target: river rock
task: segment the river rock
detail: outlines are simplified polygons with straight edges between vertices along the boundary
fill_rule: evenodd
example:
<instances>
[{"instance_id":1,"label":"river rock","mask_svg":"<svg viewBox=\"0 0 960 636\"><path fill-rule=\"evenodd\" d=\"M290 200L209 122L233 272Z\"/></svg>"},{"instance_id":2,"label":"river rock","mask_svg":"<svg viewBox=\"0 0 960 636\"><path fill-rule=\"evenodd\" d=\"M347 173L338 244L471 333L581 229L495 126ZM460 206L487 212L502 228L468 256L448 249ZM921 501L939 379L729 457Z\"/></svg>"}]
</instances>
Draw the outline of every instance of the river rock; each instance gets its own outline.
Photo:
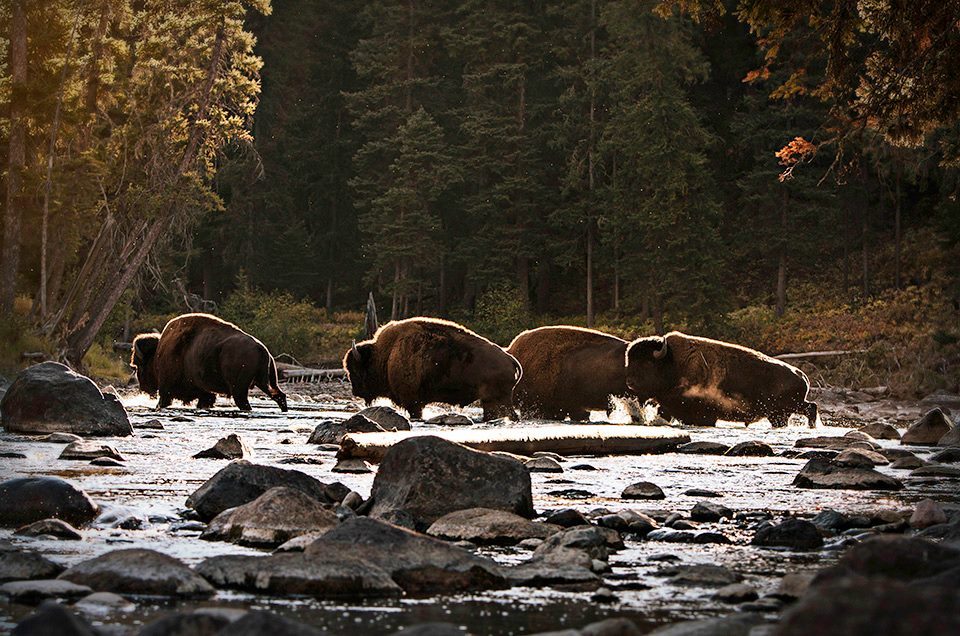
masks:
<instances>
[{"instance_id":1,"label":"river rock","mask_svg":"<svg viewBox=\"0 0 960 636\"><path fill-rule=\"evenodd\" d=\"M390 577L386 570L354 554L356 550L349 548L330 551L324 554L283 553L266 556L227 555L211 557L201 562L195 570L208 581L219 588L237 589L253 593L276 595L302 595L320 598L361 598L399 596L403 591Z\"/></svg>"},{"instance_id":2,"label":"river rock","mask_svg":"<svg viewBox=\"0 0 960 636\"><path fill-rule=\"evenodd\" d=\"M135 429L154 430L164 430L164 427L162 423L159 419L151 419L146 421L135 423Z\"/></svg>"},{"instance_id":3,"label":"river rock","mask_svg":"<svg viewBox=\"0 0 960 636\"><path fill-rule=\"evenodd\" d=\"M778 524L768 524L759 528L751 541L752 545L767 547L785 547L800 550L808 550L817 549L823 546L823 540L817 527L809 521L795 518L789 518Z\"/></svg>"},{"instance_id":4,"label":"river rock","mask_svg":"<svg viewBox=\"0 0 960 636\"><path fill-rule=\"evenodd\" d=\"M840 451L850 448L860 448L877 451L881 448L876 443L840 436L817 436L819 437L804 438L798 439L795 443L795 447L800 448L813 448Z\"/></svg>"},{"instance_id":5,"label":"river rock","mask_svg":"<svg viewBox=\"0 0 960 636\"><path fill-rule=\"evenodd\" d=\"M201 458L222 459L239 459L250 458L253 454L251 450L241 438L236 434L232 433L227 436L218 440L213 447L196 453L193 458L197 459Z\"/></svg>"},{"instance_id":6,"label":"river rock","mask_svg":"<svg viewBox=\"0 0 960 636\"><path fill-rule=\"evenodd\" d=\"M960 463L960 447L949 447L936 453L930 457L930 461L937 463Z\"/></svg>"},{"instance_id":7,"label":"river rock","mask_svg":"<svg viewBox=\"0 0 960 636\"><path fill-rule=\"evenodd\" d=\"M711 490L699 488L688 489L688 490L684 492L684 495L689 497L710 498L716 498L724 496L721 493Z\"/></svg>"},{"instance_id":8,"label":"river rock","mask_svg":"<svg viewBox=\"0 0 960 636\"><path fill-rule=\"evenodd\" d=\"M410 420L391 407L387 406L374 406L362 409L359 414L378 424L386 431L400 431L411 430Z\"/></svg>"},{"instance_id":9,"label":"river rock","mask_svg":"<svg viewBox=\"0 0 960 636\"><path fill-rule=\"evenodd\" d=\"M814 586L824 582L849 576L884 577L908 582L923 579L928 579L960 567L960 549L920 538L912 538L893 535L882 535L867 540L853 546L846 551L836 565L820 572L814 582Z\"/></svg>"},{"instance_id":10,"label":"river rock","mask_svg":"<svg viewBox=\"0 0 960 636\"><path fill-rule=\"evenodd\" d=\"M94 592L82 598L73 604L73 608L82 612L88 615L105 615L114 612L130 612L136 609L136 605L120 595L108 592Z\"/></svg>"},{"instance_id":11,"label":"river rock","mask_svg":"<svg viewBox=\"0 0 960 636\"><path fill-rule=\"evenodd\" d=\"M345 435L353 433L386 432L384 428L372 420L361 414L357 414L345 420L341 421L328 420L318 424L308 439L307 444L340 444Z\"/></svg>"},{"instance_id":12,"label":"river rock","mask_svg":"<svg viewBox=\"0 0 960 636\"><path fill-rule=\"evenodd\" d=\"M544 539L560 530L560 527L531 521L523 517L505 511L480 508L474 508L449 513L440 518L429 527L427 534L451 541L468 541L478 544L512 545L529 538Z\"/></svg>"},{"instance_id":13,"label":"river rock","mask_svg":"<svg viewBox=\"0 0 960 636\"><path fill-rule=\"evenodd\" d=\"M327 632L322 631L314 627L271 612L254 610L247 612L244 616L233 622L225 632L231 636L327 636ZM221 636L226 636L222 631Z\"/></svg>"},{"instance_id":14,"label":"river rock","mask_svg":"<svg viewBox=\"0 0 960 636\"><path fill-rule=\"evenodd\" d=\"M925 461L916 456L912 456L910 457L903 457L892 461L889 468L900 470L912 470L928 464Z\"/></svg>"},{"instance_id":15,"label":"river rock","mask_svg":"<svg viewBox=\"0 0 960 636\"><path fill-rule=\"evenodd\" d=\"M771 595L776 598L787 601L793 601L803 596L808 590L816 576L816 572L810 571L804 572L794 572L786 574L780 581L776 589Z\"/></svg>"},{"instance_id":16,"label":"river rock","mask_svg":"<svg viewBox=\"0 0 960 636\"><path fill-rule=\"evenodd\" d=\"M953 424L943 411L939 408L934 408L926 413L922 418L908 428L901 438L901 444L920 445L935 445L953 429Z\"/></svg>"},{"instance_id":17,"label":"river rock","mask_svg":"<svg viewBox=\"0 0 960 636\"><path fill-rule=\"evenodd\" d=\"M470 508L488 508L502 510L530 518L534 516L530 474L524 465L516 461L475 450L432 436L422 436L405 439L389 448L380 465L371 490L369 516L376 518L397 511L404 511L413 518L418 528L425 528L447 513Z\"/></svg>"},{"instance_id":18,"label":"river rock","mask_svg":"<svg viewBox=\"0 0 960 636\"><path fill-rule=\"evenodd\" d=\"M100 634L84 619L79 617L62 605L54 601L44 601L35 612L20 622L11 632L11 636L93 636Z\"/></svg>"},{"instance_id":19,"label":"river rock","mask_svg":"<svg viewBox=\"0 0 960 636\"><path fill-rule=\"evenodd\" d=\"M327 485L299 471L282 469L276 467L254 464L246 460L234 460L215 474L189 496L186 502L187 507L194 509L202 520L209 521L223 511L252 501L271 488L282 486L298 490L321 503L337 503L327 493Z\"/></svg>"},{"instance_id":20,"label":"river rock","mask_svg":"<svg viewBox=\"0 0 960 636\"><path fill-rule=\"evenodd\" d=\"M681 453L694 454L723 455L731 448L729 445L717 442L707 441L694 441L680 445L676 450Z\"/></svg>"},{"instance_id":21,"label":"river rock","mask_svg":"<svg viewBox=\"0 0 960 636\"><path fill-rule=\"evenodd\" d=\"M64 365L54 362L44 362L32 366L20 372L0 402L0 419L4 428L10 432L24 434L38 434L56 432L66 432L86 436L122 436L131 435L133 431L124 408L115 395L102 393L90 379L74 372Z\"/></svg>"},{"instance_id":22,"label":"river rock","mask_svg":"<svg viewBox=\"0 0 960 636\"><path fill-rule=\"evenodd\" d=\"M530 472L563 473L563 467L554 459L550 457L542 456L540 457L535 457L523 463Z\"/></svg>"},{"instance_id":23,"label":"river rock","mask_svg":"<svg viewBox=\"0 0 960 636\"><path fill-rule=\"evenodd\" d=\"M682 621L658 628L648 633L648 636L746 636L755 634L754 629L760 619L751 614L742 614L729 617Z\"/></svg>"},{"instance_id":24,"label":"river rock","mask_svg":"<svg viewBox=\"0 0 960 636\"><path fill-rule=\"evenodd\" d=\"M39 439L39 441L43 442L63 444L68 444L72 442L79 441L83 439L81 436L70 433L55 432L47 435Z\"/></svg>"},{"instance_id":25,"label":"river rock","mask_svg":"<svg viewBox=\"0 0 960 636\"><path fill-rule=\"evenodd\" d=\"M14 602L27 605L35 605L46 599L55 598L74 600L92 593L92 589L84 585L79 585L59 579L39 579L24 581L13 581L0 585L0 594L7 597Z\"/></svg>"},{"instance_id":26,"label":"river rock","mask_svg":"<svg viewBox=\"0 0 960 636\"><path fill-rule=\"evenodd\" d=\"M323 532L337 525L338 520L336 515L322 506L319 502L298 490L285 487L277 487L269 490L253 501L222 512L213 519L205 531L200 536L201 540L226 541L254 547L276 547L295 537L309 533Z\"/></svg>"},{"instance_id":27,"label":"river rock","mask_svg":"<svg viewBox=\"0 0 960 636\"><path fill-rule=\"evenodd\" d=\"M365 460L357 458L340 458L331 470L336 473L357 474L368 474L374 472L373 467Z\"/></svg>"},{"instance_id":28,"label":"river rock","mask_svg":"<svg viewBox=\"0 0 960 636\"><path fill-rule=\"evenodd\" d=\"M666 567L656 572L657 575L668 577L671 583L710 586L724 586L740 582L743 578L742 575L723 566L708 564L696 564L692 565L678 565Z\"/></svg>"},{"instance_id":29,"label":"river rock","mask_svg":"<svg viewBox=\"0 0 960 636\"><path fill-rule=\"evenodd\" d=\"M690 519L697 521L711 522L718 521L723 518L733 518L733 513L729 508L721 504L712 502L697 502L690 511Z\"/></svg>"},{"instance_id":30,"label":"river rock","mask_svg":"<svg viewBox=\"0 0 960 636\"><path fill-rule=\"evenodd\" d=\"M850 468L836 464L831 460L822 460L814 459L808 461L793 481L794 485L801 488L822 489L892 490L899 490L903 488L903 484L897 479L883 474L873 469L865 468Z\"/></svg>"},{"instance_id":31,"label":"river rock","mask_svg":"<svg viewBox=\"0 0 960 636\"><path fill-rule=\"evenodd\" d=\"M665 495L661 488L652 482L637 482L626 487L621 494L621 498L626 499L655 500L660 500L665 499Z\"/></svg>"},{"instance_id":32,"label":"river rock","mask_svg":"<svg viewBox=\"0 0 960 636\"><path fill-rule=\"evenodd\" d=\"M917 468L911 471L910 477L933 477L960 478L960 467L942 464L929 464Z\"/></svg>"},{"instance_id":33,"label":"river rock","mask_svg":"<svg viewBox=\"0 0 960 636\"><path fill-rule=\"evenodd\" d=\"M534 552L531 562L551 564L561 566L576 566L592 569L594 560L604 561L608 559L610 550L608 537L604 534L603 529L592 526L580 526L561 531L548 537ZM607 530L615 535L615 531Z\"/></svg>"},{"instance_id":34,"label":"river rock","mask_svg":"<svg viewBox=\"0 0 960 636\"><path fill-rule=\"evenodd\" d=\"M64 568L38 553L11 549L7 550L0 550L0 583L25 580L54 578L62 572Z\"/></svg>"},{"instance_id":35,"label":"river rock","mask_svg":"<svg viewBox=\"0 0 960 636\"><path fill-rule=\"evenodd\" d=\"M937 445L943 447L960 447L960 426L953 426L947 433L938 440Z\"/></svg>"},{"instance_id":36,"label":"river rock","mask_svg":"<svg viewBox=\"0 0 960 636\"><path fill-rule=\"evenodd\" d=\"M901 434L896 428L889 424L879 422L874 422L857 429L875 439L897 440L901 439Z\"/></svg>"},{"instance_id":37,"label":"river rock","mask_svg":"<svg viewBox=\"0 0 960 636\"><path fill-rule=\"evenodd\" d=\"M51 518L38 521L18 528L14 533L18 535L35 537L50 536L66 540L82 540L83 536L78 530L63 520Z\"/></svg>"},{"instance_id":38,"label":"river rock","mask_svg":"<svg viewBox=\"0 0 960 636\"><path fill-rule=\"evenodd\" d=\"M325 534L306 549L305 555L321 559L331 554L344 554L357 557L382 569L409 594L428 594L438 592L453 592L506 587L506 581L498 565L493 561L449 544L443 541L369 518L355 517L346 520L338 526Z\"/></svg>"},{"instance_id":39,"label":"river rock","mask_svg":"<svg viewBox=\"0 0 960 636\"><path fill-rule=\"evenodd\" d=\"M753 586L742 583L734 583L721 588L714 593L713 598L722 602L732 604L737 604L756 600L759 596L758 592Z\"/></svg>"},{"instance_id":40,"label":"river rock","mask_svg":"<svg viewBox=\"0 0 960 636\"><path fill-rule=\"evenodd\" d=\"M848 448L841 452L832 460L838 465L849 467L871 468L875 466L889 464L889 460L883 455L877 452L864 449L860 449Z\"/></svg>"},{"instance_id":41,"label":"river rock","mask_svg":"<svg viewBox=\"0 0 960 636\"><path fill-rule=\"evenodd\" d=\"M948 519L942 507L937 503L930 499L925 499L917 504L910 518L909 522L910 526L916 529L924 529L934 525L946 523Z\"/></svg>"},{"instance_id":42,"label":"river rock","mask_svg":"<svg viewBox=\"0 0 960 636\"><path fill-rule=\"evenodd\" d=\"M56 477L20 477L0 483L0 527L20 527L38 521L51 518L61 519L73 525L82 527L95 519L98 513L98 508L85 492L69 482Z\"/></svg>"},{"instance_id":43,"label":"river rock","mask_svg":"<svg viewBox=\"0 0 960 636\"><path fill-rule=\"evenodd\" d=\"M125 594L184 597L203 597L213 595L214 589L192 570L180 561L170 556L149 549L124 549L110 552L79 563L63 572L59 578L90 587L95 590Z\"/></svg>"},{"instance_id":44,"label":"river rock","mask_svg":"<svg viewBox=\"0 0 960 636\"><path fill-rule=\"evenodd\" d=\"M960 634L960 593L955 589L925 586L918 587L883 578L869 579L850 577L813 587L810 592L782 616L776 634L780 636L809 636L813 634L842 634L846 636L874 636L881 632L886 636L915 636L919 634Z\"/></svg>"},{"instance_id":45,"label":"river rock","mask_svg":"<svg viewBox=\"0 0 960 636\"><path fill-rule=\"evenodd\" d=\"M229 628L236 618L226 614L217 612L198 611L183 611L165 615L160 618L149 623L138 632L137 636L216 636Z\"/></svg>"},{"instance_id":46,"label":"river rock","mask_svg":"<svg viewBox=\"0 0 960 636\"><path fill-rule=\"evenodd\" d=\"M456 413L446 413L432 417L425 421L425 423L443 426L471 426L475 424L472 419L464 415Z\"/></svg>"},{"instance_id":47,"label":"river rock","mask_svg":"<svg viewBox=\"0 0 960 636\"><path fill-rule=\"evenodd\" d=\"M80 440L67 445L60 454L59 459L66 460L92 460L104 457L108 457L117 460L124 460L121 454L112 447L108 445L86 440Z\"/></svg>"},{"instance_id":48,"label":"river rock","mask_svg":"<svg viewBox=\"0 0 960 636\"><path fill-rule=\"evenodd\" d=\"M559 526L566 528L582 525L588 525L587 519L577 510L570 508L566 508L550 513L545 519L546 523Z\"/></svg>"},{"instance_id":49,"label":"river rock","mask_svg":"<svg viewBox=\"0 0 960 636\"><path fill-rule=\"evenodd\" d=\"M756 440L750 440L742 442L736 444L726 451L723 455L730 456L761 457L775 456L775 453L771 446L763 442Z\"/></svg>"}]
</instances>

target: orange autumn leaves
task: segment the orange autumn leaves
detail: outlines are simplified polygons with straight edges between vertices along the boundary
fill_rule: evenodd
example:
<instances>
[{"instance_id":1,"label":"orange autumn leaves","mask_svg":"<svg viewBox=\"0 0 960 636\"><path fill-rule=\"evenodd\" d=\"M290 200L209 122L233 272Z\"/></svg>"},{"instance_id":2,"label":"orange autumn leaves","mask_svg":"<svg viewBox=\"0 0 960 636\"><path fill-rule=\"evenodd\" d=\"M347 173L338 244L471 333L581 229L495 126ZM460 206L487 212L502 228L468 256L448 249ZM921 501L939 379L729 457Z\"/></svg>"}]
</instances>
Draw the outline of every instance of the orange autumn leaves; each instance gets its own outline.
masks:
<instances>
[{"instance_id":1,"label":"orange autumn leaves","mask_svg":"<svg viewBox=\"0 0 960 636\"><path fill-rule=\"evenodd\" d=\"M780 182L784 181L791 178L793 169L798 165L813 158L818 148L812 143L799 135L775 153L781 166L785 168L778 178Z\"/></svg>"}]
</instances>

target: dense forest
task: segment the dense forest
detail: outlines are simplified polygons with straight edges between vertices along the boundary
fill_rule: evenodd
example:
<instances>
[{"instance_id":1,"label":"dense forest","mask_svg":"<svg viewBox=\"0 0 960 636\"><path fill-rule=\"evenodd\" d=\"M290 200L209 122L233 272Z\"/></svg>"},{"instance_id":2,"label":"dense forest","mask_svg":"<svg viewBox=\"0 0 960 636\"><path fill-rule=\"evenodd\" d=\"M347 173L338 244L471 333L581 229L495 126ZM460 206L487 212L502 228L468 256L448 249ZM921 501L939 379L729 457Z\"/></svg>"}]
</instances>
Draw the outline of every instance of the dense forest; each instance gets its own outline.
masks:
<instances>
[{"instance_id":1,"label":"dense forest","mask_svg":"<svg viewBox=\"0 0 960 636\"><path fill-rule=\"evenodd\" d=\"M560 319L631 334L675 328L738 338L775 351L820 346L870 348L880 341L896 341L875 366L878 384L889 369L909 367L914 384L937 387L936 377L957 377L960 156L958 2L870 3L606 0L421 2L417 0L186 2L11 0L0 9L8 29L0 94L6 187L0 297L11 342L27 331L62 358L78 363L93 345L126 339L137 326L156 328L159 317L201 308L262 327L269 345L303 356L325 357L301 323L336 325L338 312L359 310L372 290L383 318L425 314L454 317L503 340L520 328ZM357 334L361 321L348 314L346 332ZM908 364L903 349L925 352Z\"/></svg>"}]
</instances>

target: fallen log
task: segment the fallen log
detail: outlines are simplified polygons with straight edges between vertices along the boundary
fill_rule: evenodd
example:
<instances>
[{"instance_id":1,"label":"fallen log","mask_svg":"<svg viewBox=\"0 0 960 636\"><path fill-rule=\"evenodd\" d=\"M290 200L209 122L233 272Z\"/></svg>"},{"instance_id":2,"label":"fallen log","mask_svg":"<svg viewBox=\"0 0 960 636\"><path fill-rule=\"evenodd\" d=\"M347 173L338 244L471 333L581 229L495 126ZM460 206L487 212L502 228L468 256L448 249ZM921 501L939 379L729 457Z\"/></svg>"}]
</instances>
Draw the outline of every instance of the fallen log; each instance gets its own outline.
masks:
<instances>
[{"instance_id":1,"label":"fallen log","mask_svg":"<svg viewBox=\"0 0 960 636\"><path fill-rule=\"evenodd\" d=\"M865 353L866 349L858 349L856 350L841 350L819 351L796 353L787 353L774 356L777 359L784 360L839 356Z\"/></svg>"},{"instance_id":2,"label":"fallen log","mask_svg":"<svg viewBox=\"0 0 960 636\"><path fill-rule=\"evenodd\" d=\"M341 378L345 376L345 372L342 368L338 369L317 369L297 366L284 363L276 363L278 374L278 380L281 382L292 382L313 383L336 378Z\"/></svg>"},{"instance_id":3,"label":"fallen log","mask_svg":"<svg viewBox=\"0 0 960 636\"><path fill-rule=\"evenodd\" d=\"M528 456L541 451L565 455L653 454L669 452L690 441L689 435L673 428L624 425L580 425L572 424L537 427L516 427L496 429L420 430L377 433L351 433L343 438L337 458L354 458L379 463L390 446L410 437L433 435L482 451L499 451Z\"/></svg>"}]
</instances>

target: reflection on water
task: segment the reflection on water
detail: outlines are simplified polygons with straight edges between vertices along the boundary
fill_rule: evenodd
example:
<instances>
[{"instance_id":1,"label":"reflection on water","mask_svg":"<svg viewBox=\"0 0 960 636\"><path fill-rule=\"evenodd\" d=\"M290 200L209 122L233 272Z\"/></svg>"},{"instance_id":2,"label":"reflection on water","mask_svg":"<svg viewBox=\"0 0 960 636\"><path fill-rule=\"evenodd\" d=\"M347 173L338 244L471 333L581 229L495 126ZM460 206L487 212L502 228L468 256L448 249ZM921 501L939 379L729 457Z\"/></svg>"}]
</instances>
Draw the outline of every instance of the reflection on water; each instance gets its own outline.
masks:
<instances>
[{"instance_id":1,"label":"reflection on water","mask_svg":"<svg viewBox=\"0 0 960 636\"><path fill-rule=\"evenodd\" d=\"M316 424L325 419L347 417L357 406L345 401L291 403L291 412L282 415L269 400L254 400L254 413L247 414L225 407L201 415L192 409L170 409L158 414L151 410L152 400L143 395L123 398L137 432L132 437L103 440L125 456L124 468L108 468L56 459L64 446L0 433L0 448L27 454L25 459L0 458L0 480L21 475L58 475L77 483L104 507L104 517L112 521L84 531L85 540L77 542L12 537L10 530L0 530L0 538L29 546L66 565L117 548L147 547L171 554L191 564L217 554L257 553L251 548L198 540L200 528L182 517L186 497L227 462L190 457L229 433L238 433L254 451L254 461L303 471L325 482L339 481L367 497L374 476L333 473L334 456L304 442ZM741 572L762 594L771 590L785 572L818 566L831 552L798 553L750 548L751 522L742 518L701 526L728 535L734 545L693 545L627 540L627 548L611 557L606 583L618 595L618 601L608 605L594 603L587 592L519 589L425 599L381 600L352 604L301 599L276 599L224 592L195 606L238 606L273 610L335 632L388 633L405 625L427 621L446 621L466 626L478 634L515 634L577 626L614 615L631 617L643 627L690 617L727 613L731 610L710 600L711 589L675 586L654 575L661 565L649 557L670 552L686 563L719 563ZM764 511L814 514L823 508L856 511L906 507L928 495L943 501L960 501L949 481L932 484L909 483L900 493L853 491L796 490L790 483L805 461L782 458L736 458L672 453L659 455L570 458L562 474L532 473L535 505L539 512L570 506L585 513L601 507L616 511L624 508L685 513L700 499L683 494L691 488L705 488L722 493L716 501L739 513ZM799 426L777 429L759 425L686 430L694 441L707 440L730 443L759 438L780 451L792 447L796 439L820 434L839 435L844 429L824 428L815 431ZM626 484L650 480L665 490L666 500L653 502L622 502L619 497ZM141 624L171 610L171 605L150 601L131 615L107 616L106 623ZM517 548L483 549L500 562L514 562L529 557L529 551ZM0 632L30 609L0 602ZM590 499L567 500L547 493L573 487L593 493ZM137 531L110 527L131 516L141 520ZM159 418L164 430L137 429L137 423ZM321 459L321 463L282 463L296 456ZM413 424L416 430L437 430L430 425ZM904 478L904 471L881 470ZM597 470L573 468L584 463ZM425 417L443 412L432 408Z\"/></svg>"}]
</instances>

